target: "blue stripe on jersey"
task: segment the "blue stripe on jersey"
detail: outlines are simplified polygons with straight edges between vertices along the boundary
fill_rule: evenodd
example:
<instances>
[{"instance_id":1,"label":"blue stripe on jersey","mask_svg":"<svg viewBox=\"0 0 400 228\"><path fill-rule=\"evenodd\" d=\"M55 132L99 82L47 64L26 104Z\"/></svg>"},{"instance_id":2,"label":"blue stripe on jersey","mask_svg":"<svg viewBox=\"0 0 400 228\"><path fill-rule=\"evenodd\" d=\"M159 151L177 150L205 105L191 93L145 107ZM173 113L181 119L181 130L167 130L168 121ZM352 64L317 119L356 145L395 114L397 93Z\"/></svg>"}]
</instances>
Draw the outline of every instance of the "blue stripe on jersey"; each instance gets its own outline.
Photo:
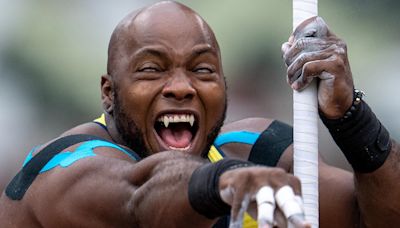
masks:
<instances>
[{"instance_id":1,"label":"blue stripe on jersey","mask_svg":"<svg viewBox=\"0 0 400 228\"><path fill-rule=\"evenodd\" d=\"M235 131L231 132L223 133L219 135L218 136L214 142L214 145L218 147L228 143L241 143L253 145L256 141L260 135L260 133L245 131Z\"/></svg>"},{"instance_id":2,"label":"blue stripe on jersey","mask_svg":"<svg viewBox=\"0 0 400 228\"><path fill-rule=\"evenodd\" d=\"M90 140L92 141L87 141L78 146L73 152L67 151L61 152L53 157L40 171L39 173L42 173L52 169L58 166L65 168L71 165L77 161L84 158L91 157L96 155L92 150L98 147L107 147L114 148L121 151L126 154L134 160L141 160L133 155L123 148L115 144L106 141L100 140ZM36 149L34 148L28 155L24 163L24 166L32 157L32 152Z\"/></svg>"}]
</instances>

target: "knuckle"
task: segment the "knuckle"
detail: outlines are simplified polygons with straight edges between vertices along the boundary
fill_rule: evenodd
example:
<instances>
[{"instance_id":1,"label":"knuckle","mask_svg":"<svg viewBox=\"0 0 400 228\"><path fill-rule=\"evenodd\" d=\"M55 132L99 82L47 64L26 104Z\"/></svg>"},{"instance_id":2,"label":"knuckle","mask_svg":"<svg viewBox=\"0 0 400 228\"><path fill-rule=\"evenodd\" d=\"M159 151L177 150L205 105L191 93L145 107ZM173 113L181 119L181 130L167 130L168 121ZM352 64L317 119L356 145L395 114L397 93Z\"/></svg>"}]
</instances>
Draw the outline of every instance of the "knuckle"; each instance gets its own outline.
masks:
<instances>
[{"instance_id":1,"label":"knuckle","mask_svg":"<svg viewBox=\"0 0 400 228\"><path fill-rule=\"evenodd\" d=\"M335 56L334 57L335 67L338 69L342 70L345 69L345 62L342 58Z\"/></svg>"},{"instance_id":2,"label":"knuckle","mask_svg":"<svg viewBox=\"0 0 400 228\"><path fill-rule=\"evenodd\" d=\"M345 47L344 49L341 45L334 45L334 52L339 55L345 55L346 53Z\"/></svg>"},{"instance_id":3,"label":"knuckle","mask_svg":"<svg viewBox=\"0 0 400 228\"><path fill-rule=\"evenodd\" d=\"M308 54L306 53L301 53L298 59L298 62L301 64L305 64L303 63L307 62L308 58Z\"/></svg>"},{"instance_id":4,"label":"knuckle","mask_svg":"<svg viewBox=\"0 0 400 228\"><path fill-rule=\"evenodd\" d=\"M294 80L293 81L293 76L288 73L286 79L288 84L291 85L292 84Z\"/></svg>"},{"instance_id":5,"label":"knuckle","mask_svg":"<svg viewBox=\"0 0 400 228\"><path fill-rule=\"evenodd\" d=\"M237 175L235 175L235 179L241 180L243 182L247 181L249 179L251 175L248 169L244 168L240 169L236 169Z\"/></svg>"},{"instance_id":6,"label":"knuckle","mask_svg":"<svg viewBox=\"0 0 400 228\"><path fill-rule=\"evenodd\" d=\"M281 49L282 53L284 53L288 50L289 46L289 44L290 43L286 42L281 45Z\"/></svg>"},{"instance_id":7,"label":"knuckle","mask_svg":"<svg viewBox=\"0 0 400 228\"><path fill-rule=\"evenodd\" d=\"M303 37L301 38L300 38L296 41L295 46L296 49L304 49L309 46L315 43L315 42L319 42L317 41L319 40L311 37Z\"/></svg>"},{"instance_id":8,"label":"knuckle","mask_svg":"<svg viewBox=\"0 0 400 228\"><path fill-rule=\"evenodd\" d=\"M288 178L287 180L288 173L287 175L286 171L281 168L274 168L270 170L270 183L271 187L275 188L276 189L284 185L288 184Z\"/></svg>"},{"instance_id":9,"label":"knuckle","mask_svg":"<svg viewBox=\"0 0 400 228\"><path fill-rule=\"evenodd\" d=\"M290 76L290 79L293 74L294 67L295 66L291 65L287 68L287 74L289 78Z\"/></svg>"},{"instance_id":10,"label":"knuckle","mask_svg":"<svg viewBox=\"0 0 400 228\"><path fill-rule=\"evenodd\" d=\"M295 48L298 49L303 49L305 46L305 39L303 38L301 38L297 40L295 44Z\"/></svg>"},{"instance_id":11,"label":"knuckle","mask_svg":"<svg viewBox=\"0 0 400 228\"><path fill-rule=\"evenodd\" d=\"M287 174L285 170L281 168L273 168L272 170L271 168L270 174L271 172L271 176L273 176L275 178L282 179L286 178Z\"/></svg>"},{"instance_id":12,"label":"knuckle","mask_svg":"<svg viewBox=\"0 0 400 228\"><path fill-rule=\"evenodd\" d=\"M338 42L338 46L339 46L345 50L347 50L347 45L343 40L339 40Z\"/></svg>"},{"instance_id":13,"label":"knuckle","mask_svg":"<svg viewBox=\"0 0 400 228\"><path fill-rule=\"evenodd\" d=\"M296 188L301 188L301 182L299 178L295 176L291 175L289 178L290 182L290 185Z\"/></svg>"},{"instance_id":14,"label":"knuckle","mask_svg":"<svg viewBox=\"0 0 400 228\"><path fill-rule=\"evenodd\" d=\"M311 62L308 62L304 64L302 68L302 75L307 76L310 74L312 66L311 68Z\"/></svg>"}]
</instances>

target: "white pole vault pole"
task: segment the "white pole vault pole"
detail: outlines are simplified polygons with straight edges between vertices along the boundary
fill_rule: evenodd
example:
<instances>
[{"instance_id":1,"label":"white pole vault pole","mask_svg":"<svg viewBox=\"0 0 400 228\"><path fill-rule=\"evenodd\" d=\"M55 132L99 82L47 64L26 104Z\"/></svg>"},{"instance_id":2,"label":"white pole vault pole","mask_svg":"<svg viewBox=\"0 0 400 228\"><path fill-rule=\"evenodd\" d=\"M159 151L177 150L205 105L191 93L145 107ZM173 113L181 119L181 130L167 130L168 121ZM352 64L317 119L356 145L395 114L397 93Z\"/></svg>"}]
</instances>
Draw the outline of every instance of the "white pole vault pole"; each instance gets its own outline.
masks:
<instances>
[{"instance_id":1,"label":"white pole vault pole","mask_svg":"<svg viewBox=\"0 0 400 228\"><path fill-rule=\"evenodd\" d=\"M294 91L293 94L294 133L294 174L301 179L302 187L302 193L303 195L306 220L311 223L313 228L319 227L318 184L318 112L317 89L316 80L314 80L307 88L300 92ZM303 21L318 14L318 5L317 0L293 0L293 30Z\"/></svg>"}]
</instances>

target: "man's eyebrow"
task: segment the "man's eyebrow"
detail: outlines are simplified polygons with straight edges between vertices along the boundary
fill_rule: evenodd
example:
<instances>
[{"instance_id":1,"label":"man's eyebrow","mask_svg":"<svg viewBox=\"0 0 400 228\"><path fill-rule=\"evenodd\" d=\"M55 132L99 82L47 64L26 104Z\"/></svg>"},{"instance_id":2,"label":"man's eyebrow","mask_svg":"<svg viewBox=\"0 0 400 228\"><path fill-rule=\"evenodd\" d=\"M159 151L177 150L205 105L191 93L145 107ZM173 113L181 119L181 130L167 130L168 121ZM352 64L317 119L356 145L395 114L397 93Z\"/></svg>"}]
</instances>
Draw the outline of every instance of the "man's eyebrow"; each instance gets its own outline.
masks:
<instances>
[{"instance_id":1,"label":"man's eyebrow","mask_svg":"<svg viewBox=\"0 0 400 228\"><path fill-rule=\"evenodd\" d=\"M213 47L210 45L197 45L199 46L195 46L192 50L193 50L190 56L190 58L192 58L196 56L203 55L201 54L209 53L215 56L217 56L217 50Z\"/></svg>"},{"instance_id":2,"label":"man's eyebrow","mask_svg":"<svg viewBox=\"0 0 400 228\"><path fill-rule=\"evenodd\" d=\"M152 56L156 56L162 58L163 58L167 57L167 53L165 49L164 48L156 47L143 47L136 51L133 55L135 58L148 56L148 55Z\"/></svg>"},{"instance_id":3,"label":"man's eyebrow","mask_svg":"<svg viewBox=\"0 0 400 228\"><path fill-rule=\"evenodd\" d=\"M139 58L147 56L155 56L161 58L168 58L168 53L166 49L162 47L156 46L149 46L147 47L143 47L138 50L133 54L134 58ZM193 47L188 59L192 59L203 54L210 54L216 57L218 56L216 48L215 48L210 45L197 45Z\"/></svg>"}]
</instances>

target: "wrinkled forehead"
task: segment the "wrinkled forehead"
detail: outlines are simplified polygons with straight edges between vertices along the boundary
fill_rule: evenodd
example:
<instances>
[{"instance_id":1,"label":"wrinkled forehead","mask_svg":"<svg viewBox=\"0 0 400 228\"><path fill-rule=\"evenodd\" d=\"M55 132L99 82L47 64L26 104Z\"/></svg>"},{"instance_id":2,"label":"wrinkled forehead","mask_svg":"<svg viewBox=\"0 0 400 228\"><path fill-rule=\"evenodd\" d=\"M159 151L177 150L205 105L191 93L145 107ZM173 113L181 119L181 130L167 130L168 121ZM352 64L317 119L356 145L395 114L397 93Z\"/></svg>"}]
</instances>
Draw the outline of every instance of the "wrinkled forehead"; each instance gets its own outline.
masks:
<instances>
[{"instance_id":1,"label":"wrinkled forehead","mask_svg":"<svg viewBox=\"0 0 400 228\"><path fill-rule=\"evenodd\" d=\"M206 43L217 49L218 49L214 35L202 18L190 9L180 4L168 2L164 2L156 4L145 9L138 13L134 19L128 27L128 33L137 44L145 45L146 44L153 44L166 43L173 46L180 47Z\"/></svg>"}]
</instances>

